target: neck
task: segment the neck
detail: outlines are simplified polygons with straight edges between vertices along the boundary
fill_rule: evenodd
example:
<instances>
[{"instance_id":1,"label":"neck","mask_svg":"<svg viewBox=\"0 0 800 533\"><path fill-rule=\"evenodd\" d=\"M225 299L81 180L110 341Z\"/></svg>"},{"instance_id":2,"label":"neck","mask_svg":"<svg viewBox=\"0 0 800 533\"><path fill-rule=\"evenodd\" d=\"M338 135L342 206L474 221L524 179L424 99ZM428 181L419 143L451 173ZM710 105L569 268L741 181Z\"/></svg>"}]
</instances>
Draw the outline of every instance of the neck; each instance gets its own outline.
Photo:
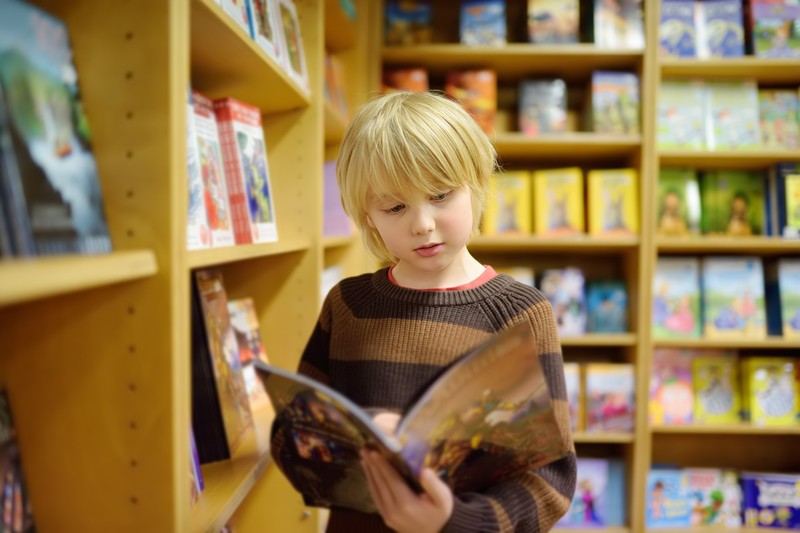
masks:
<instances>
[{"instance_id":1,"label":"neck","mask_svg":"<svg viewBox=\"0 0 800 533\"><path fill-rule=\"evenodd\" d=\"M485 271L485 266L478 261L465 249L463 254L457 259L441 269L427 271L416 269L402 262L396 264L392 271L392 275L397 283L403 287L415 289L444 289L466 284L478 278Z\"/></svg>"}]
</instances>

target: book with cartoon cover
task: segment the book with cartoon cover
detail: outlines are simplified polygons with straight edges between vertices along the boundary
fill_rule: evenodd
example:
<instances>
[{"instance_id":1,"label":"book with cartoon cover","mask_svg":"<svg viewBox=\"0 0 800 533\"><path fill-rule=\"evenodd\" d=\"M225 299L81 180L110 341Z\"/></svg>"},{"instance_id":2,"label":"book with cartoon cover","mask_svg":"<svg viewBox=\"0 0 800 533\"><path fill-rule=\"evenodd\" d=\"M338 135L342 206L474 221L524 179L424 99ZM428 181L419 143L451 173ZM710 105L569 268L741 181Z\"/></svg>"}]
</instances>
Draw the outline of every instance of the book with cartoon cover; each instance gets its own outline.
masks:
<instances>
[{"instance_id":1,"label":"book with cartoon cover","mask_svg":"<svg viewBox=\"0 0 800 533\"><path fill-rule=\"evenodd\" d=\"M349 508L365 512L376 512L361 465L361 451L368 448L378 451L393 465L415 490L421 490L417 481L422 468L432 468L456 493L480 490L523 469L535 468L563 457L569 450L569 443L564 440L558 427L530 325L521 323L504 331L465 355L438 378L402 416L394 437L388 437L376 426L366 411L338 392L308 377L254 361L275 408L274 434L280 432L295 445L281 446L282 460L278 462L295 489L302 494L308 506Z\"/></svg>"}]
</instances>

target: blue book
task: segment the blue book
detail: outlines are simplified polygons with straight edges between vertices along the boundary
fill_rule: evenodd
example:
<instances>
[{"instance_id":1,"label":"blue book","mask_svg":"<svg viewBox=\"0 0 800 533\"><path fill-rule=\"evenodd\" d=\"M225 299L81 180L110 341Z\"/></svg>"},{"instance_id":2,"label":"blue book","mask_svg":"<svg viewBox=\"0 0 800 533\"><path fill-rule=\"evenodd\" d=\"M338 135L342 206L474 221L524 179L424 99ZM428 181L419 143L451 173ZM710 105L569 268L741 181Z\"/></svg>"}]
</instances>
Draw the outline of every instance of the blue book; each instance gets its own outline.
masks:
<instances>
[{"instance_id":1,"label":"blue book","mask_svg":"<svg viewBox=\"0 0 800 533\"><path fill-rule=\"evenodd\" d=\"M506 11L505 0L467 0L462 3L460 14L460 40L462 44L471 45L505 45L507 41L506 24Z\"/></svg>"},{"instance_id":2,"label":"blue book","mask_svg":"<svg viewBox=\"0 0 800 533\"><path fill-rule=\"evenodd\" d=\"M628 331L627 300L627 290L623 280L608 280L606 281L591 281L587 285L588 331L592 332L613 333L622 333Z\"/></svg>"},{"instance_id":3,"label":"blue book","mask_svg":"<svg viewBox=\"0 0 800 533\"><path fill-rule=\"evenodd\" d=\"M762 338L766 336L766 327L764 281L762 261L760 257L743 256L739 257L707 257L702 260L702 294L705 337L711 338L732 337L753 338Z\"/></svg>"},{"instance_id":4,"label":"blue book","mask_svg":"<svg viewBox=\"0 0 800 533\"><path fill-rule=\"evenodd\" d=\"M662 56L689 57L694 57L698 54L696 49L695 0L662 0L661 5L659 33L660 52Z\"/></svg>"},{"instance_id":5,"label":"blue book","mask_svg":"<svg viewBox=\"0 0 800 533\"><path fill-rule=\"evenodd\" d=\"M699 11L697 21L697 56L702 58L717 57L740 57L744 55L744 33L742 0L704 0L697 4Z\"/></svg>"},{"instance_id":6,"label":"blue book","mask_svg":"<svg viewBox=\"0 0 800 533\"><path fill-rule=\"evenodd\" d=\"M625 502L624 463L618 459L606 459L584 458L577 458L577 487L569 510L557 523L556 528L572 529L576 528L585 529L599 529L607 527L620 526L624 524Z\"/></svg>"},{"instance_id":7,"label":"blue book","mask_svg":"<svg viewBox=\"0 0 800 533\"><path fill-rule=\"evenodd\" d=\"M674 469L651 469L647 475L646 496L646 509L645 524L647 528L670 527L688 527L690 523L690 502L685 478L680 470Z\"/></svg>"}]
</instances>

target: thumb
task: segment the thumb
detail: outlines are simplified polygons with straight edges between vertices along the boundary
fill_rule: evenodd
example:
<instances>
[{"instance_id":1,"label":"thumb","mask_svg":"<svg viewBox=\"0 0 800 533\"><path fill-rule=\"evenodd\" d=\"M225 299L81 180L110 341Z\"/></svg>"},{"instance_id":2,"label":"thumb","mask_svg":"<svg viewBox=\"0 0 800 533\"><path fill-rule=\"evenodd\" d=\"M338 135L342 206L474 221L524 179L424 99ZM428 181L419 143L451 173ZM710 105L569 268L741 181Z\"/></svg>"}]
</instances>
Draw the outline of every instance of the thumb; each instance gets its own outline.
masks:
<instances>
[{"instance_id":1,"label":"thumb","mask_svg":"<svg viewBox=\"0 0 800 533\"><path fill-rule=\"evenodd\" d=\"M424 468L420 475L420 483L426 494L430 497L437 508L445 509L449 515L452 510L453 504L453 497L452 492L447 484L443 481L429 468Z\"/></svg>"}]
</instances>

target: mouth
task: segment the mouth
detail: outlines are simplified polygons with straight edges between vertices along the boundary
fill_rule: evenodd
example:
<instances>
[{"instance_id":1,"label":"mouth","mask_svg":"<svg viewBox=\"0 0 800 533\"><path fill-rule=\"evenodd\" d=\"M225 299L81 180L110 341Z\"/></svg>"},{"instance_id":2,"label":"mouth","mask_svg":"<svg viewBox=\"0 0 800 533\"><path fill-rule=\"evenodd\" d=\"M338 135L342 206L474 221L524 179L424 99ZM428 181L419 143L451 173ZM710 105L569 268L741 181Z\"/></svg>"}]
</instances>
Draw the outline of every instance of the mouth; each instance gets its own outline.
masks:
<instances>
[{"instance_id":1,"label":"mouth","mask_svg":"<svg viewBox=\"0 0 800 533\"><path fill-rule=\"evenodd\" d=\"M415 248L414 250L417 254L428 257L435 255L439 253L445 244L442 243L431 243Z\"/></svg>"}]
</instances>

